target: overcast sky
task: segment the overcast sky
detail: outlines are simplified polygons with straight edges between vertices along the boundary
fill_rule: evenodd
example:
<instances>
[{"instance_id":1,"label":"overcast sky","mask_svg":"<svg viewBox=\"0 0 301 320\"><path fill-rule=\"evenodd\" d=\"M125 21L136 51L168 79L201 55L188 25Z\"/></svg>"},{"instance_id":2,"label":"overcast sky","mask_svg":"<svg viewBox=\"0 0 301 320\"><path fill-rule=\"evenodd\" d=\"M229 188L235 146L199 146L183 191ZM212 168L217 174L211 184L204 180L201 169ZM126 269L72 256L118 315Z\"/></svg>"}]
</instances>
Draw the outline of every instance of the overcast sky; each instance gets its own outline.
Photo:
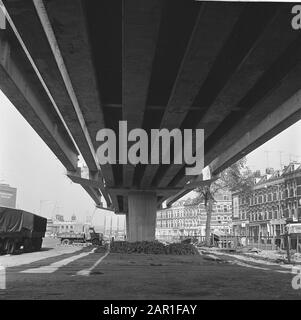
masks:
<instances>
[{"instance_id":1,"label":"overcast sky","mask_svg":"<svg viewBox=\"0 0 301 320\"><path fill-rule=\"evenodd\" d=\"M17 207L45 216L51 217L57 213L63 214L67 220L74 214L83 222L86 216L91 216L94 211L94 203L81 186L73 183L66 177L64 168L47 146L7 99L0 90L0 181L17 188ZM301 160L301 121L295 124L247 156L248 164L252 170L263 169L268 166L276 168L280 167L280 150L283 164L287 164L290 160ZM93 223L99 225L103 224L105 215L108 224L112 214L101 210L96 210L93 216ZM124 226L122 216L119 220L119 225ZM117 220L116 215L112 224L116 226Z\"/></svg>"}]
</instances>

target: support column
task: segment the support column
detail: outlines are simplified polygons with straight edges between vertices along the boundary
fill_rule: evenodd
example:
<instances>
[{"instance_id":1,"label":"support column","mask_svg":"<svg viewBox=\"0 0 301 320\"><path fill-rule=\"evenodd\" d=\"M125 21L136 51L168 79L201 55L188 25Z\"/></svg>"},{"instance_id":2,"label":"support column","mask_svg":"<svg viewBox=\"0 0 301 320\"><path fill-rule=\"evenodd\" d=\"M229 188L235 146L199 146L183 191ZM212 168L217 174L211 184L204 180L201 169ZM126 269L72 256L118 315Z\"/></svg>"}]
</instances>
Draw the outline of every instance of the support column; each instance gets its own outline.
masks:
<instances>
[{"instance_id":1,"label":"support column","mask_svg":"<svg viewBox=\"0 0 301 320\"><path fill-rule=\"evenodd\" d=\"M155 235L157 203L157 198L155 192L142 192L130 192L128 196L128 206L129 210L128 217L128 241L132 242L139 241L155 241Z\"/></svg>"}]
</instances>

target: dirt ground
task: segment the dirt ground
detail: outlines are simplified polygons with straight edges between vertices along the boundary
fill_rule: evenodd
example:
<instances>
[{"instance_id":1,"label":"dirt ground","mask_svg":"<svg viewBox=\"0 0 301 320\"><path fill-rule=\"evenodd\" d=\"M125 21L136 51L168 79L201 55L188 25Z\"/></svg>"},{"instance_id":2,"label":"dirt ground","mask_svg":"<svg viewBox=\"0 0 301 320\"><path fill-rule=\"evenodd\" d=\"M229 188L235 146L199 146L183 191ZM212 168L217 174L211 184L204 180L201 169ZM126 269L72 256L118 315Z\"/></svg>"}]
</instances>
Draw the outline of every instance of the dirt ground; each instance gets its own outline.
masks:
<instances>
[{"instance_id":1,"label":"dirt ground","mask_svg":"<svg viewBox=\"0 0 301 320\"><path fill-rule=\"evenodd\" d=\"M95 251L92 247L80 248L58 246L54 239L50 239L44 243L44 249L39 253L29 253L16 256L0 256L0 264L6 265L6 290L0 290L0 299L98 299L102 300L127 299L131 300L142 299L250 299L301 299L301 290L292 289L291 281L294 275L289 270L272 265L263 265L251 261L243 262L228 256L218 256L216 260L209 255L187 256L128 254L107 254Z\"/></svg>"}]
</instances>

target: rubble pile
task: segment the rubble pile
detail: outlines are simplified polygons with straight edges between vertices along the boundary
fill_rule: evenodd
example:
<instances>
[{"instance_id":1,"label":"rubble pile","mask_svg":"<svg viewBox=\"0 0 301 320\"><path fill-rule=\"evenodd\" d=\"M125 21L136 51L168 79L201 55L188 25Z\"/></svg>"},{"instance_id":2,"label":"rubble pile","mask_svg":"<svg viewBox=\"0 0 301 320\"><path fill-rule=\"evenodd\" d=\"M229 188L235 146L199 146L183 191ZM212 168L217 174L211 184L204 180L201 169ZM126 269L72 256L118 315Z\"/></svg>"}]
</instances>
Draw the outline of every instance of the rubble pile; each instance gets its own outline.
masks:
<instances>
[{"instance_id":1,"label":"rubble pile","mask_svg":"<svg viewBox=\"0 0 301 320\"><path fill-rule=\"evenodd\" d=\"M111 243L110 250L111 253L132 253L155 254L162 254L185 255L194 255L199 254L197 250L192 244L174 243L166 245L158 241L150 241L132 242L120 241L116 241Z\"/></svg>"}]
</instances>

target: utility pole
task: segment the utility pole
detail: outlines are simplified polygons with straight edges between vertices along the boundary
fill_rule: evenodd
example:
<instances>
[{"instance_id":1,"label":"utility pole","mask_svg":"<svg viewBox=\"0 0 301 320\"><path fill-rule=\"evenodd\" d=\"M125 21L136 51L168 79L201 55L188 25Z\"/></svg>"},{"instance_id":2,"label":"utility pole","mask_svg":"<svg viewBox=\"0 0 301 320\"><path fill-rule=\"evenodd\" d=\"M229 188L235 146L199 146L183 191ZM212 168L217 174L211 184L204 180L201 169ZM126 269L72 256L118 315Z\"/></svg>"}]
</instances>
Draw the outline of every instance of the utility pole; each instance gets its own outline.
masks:
<instances>
[{"instance_id":1,"label":"utility pole","mask_svg":"<svg viewBox=\"0 0 301 320\"><path fill-rule=\"evenodd\" d=\"M106 233L106 214L104 217L104 236Z\"/></svg>"},{"instance_id":2,"label":"utility pole","mask_svg":"<svg viewBox=\"0 0 301 320\"><path fill-rule=\"evenodd\" d=\"M269 168L269 153L271 153L271 151L265 150L264 152L266 155L266 168Z\"/></svg>"},{"instance_id":3,"label":"utility pole","mask_svg":"<svg viewBox=\"0 0 301 320\"><path fill-rule=\"evenodd\" d=\"M284 166L282 160L282 154L285 152L282 151L278 151L279 153L280 167L280 169L281 171Z\"/></svg>"},{"instance_id":4,"label":"utility pole","mask_svg":"<svg viewBox=\"0 0 301 320\"><path fill-rule=\"evenodd\" d=\"M110 228L110 239L112 235L112 217L111 215Z\"/></svg>"},{"instance_id":5,"label":"utility pole","mask_svg":"<svg viewBox=\"0 0 301 320\"><path fill-rule=\"evenodd\" d=\"M126 216L124 216L124 223L123 230L124 236L128 237L128 235L126 233Z\"/></svg>"},{"instance_id":6,"label":"utility pole","mask_svg":"<svg viewBox=\"0 0 301 320\"><path fill-rule=\"evenodd\" d=\"M119 235L119 214L117 217L117 238Z\"/></svg>"}]
</instances>

